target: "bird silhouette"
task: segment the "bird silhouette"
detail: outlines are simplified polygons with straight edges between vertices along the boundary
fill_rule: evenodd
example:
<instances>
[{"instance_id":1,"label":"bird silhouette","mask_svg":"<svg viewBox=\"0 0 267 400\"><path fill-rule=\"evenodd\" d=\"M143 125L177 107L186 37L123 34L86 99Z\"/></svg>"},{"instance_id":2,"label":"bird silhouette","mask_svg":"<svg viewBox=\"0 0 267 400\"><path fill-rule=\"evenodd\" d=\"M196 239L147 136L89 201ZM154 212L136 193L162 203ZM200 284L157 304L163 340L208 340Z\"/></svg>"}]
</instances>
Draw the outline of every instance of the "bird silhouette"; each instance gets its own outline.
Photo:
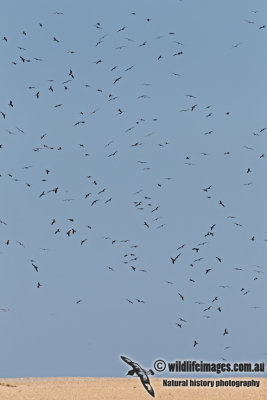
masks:
<instances>
[{"instance_id":1,"label":"bird silhouette","mask_svg":"<svg viewBox=\"0 0 267 400\"><path fill-rule=\"evenodd\" d=\"M176 257L172 258L174 257L170 257L170 258L172 262L172 264L174 264L176 260L180 257L181 253L179 253Z\"/></svg>"},{"instance_id":2,"label":"bird silhouette","mask_svg":"<svg viewBox=\"0 0 267 400\"><path fill-rule=\"evenodd\" d=\"M183 301L184 301L184 296L179 293L178 294Z\"/></svg>"},{"instance_id":3,"label":"bird silhouette","mask_svg":"<svg viewBox=\"0 0 267 400\"><path fill-rule=\"evenodd\" d=\"M148 375L154 375L154 371L151 369L147 370L143 369L140 365L134 362L128 358L124 356L121 356L121 359L131 367L132 369L127 372L127 375L133 376L135 374L139 377L142 384L146 391L153 397L155 397L155 394L152 386L151 385Z\"/></svg>"}]
</instances>

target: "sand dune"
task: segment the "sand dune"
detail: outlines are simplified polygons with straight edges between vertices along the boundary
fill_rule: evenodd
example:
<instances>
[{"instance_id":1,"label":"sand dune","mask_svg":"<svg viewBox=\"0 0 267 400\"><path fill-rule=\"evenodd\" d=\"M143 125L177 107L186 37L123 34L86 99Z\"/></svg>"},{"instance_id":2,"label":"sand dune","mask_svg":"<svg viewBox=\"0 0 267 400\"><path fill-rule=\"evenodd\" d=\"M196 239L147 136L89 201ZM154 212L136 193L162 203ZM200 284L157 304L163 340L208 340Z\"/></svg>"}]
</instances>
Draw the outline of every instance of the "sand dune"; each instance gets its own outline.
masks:
<instances>
[{"instance_id":1,"label":"sand dune","mask_svg":"<svg viewBox=\"0 0 267 400\"><path fill-rule=\"evenodd\" d=\"M108 400L140 400L153 398L145 391L138 378L37 378L24 378L20 379L0 379L0 400ZM226 400L250 400L248 399L262 400L267 399L267 378L259 379L255 377L252 381L260 381L260 387L217 387L203 387L163 387L163 378L155 378L150 380L155 391L155 398L165 400L177 399L182 400L213 400L217 399ZM231 381L251 381L253 378L231 379ZM204 381L217 381L213 379L205 379ZM186 381L179 378L174 381ZM222 380L229 381L229 378Z\"/></svg>"}]
</instances>

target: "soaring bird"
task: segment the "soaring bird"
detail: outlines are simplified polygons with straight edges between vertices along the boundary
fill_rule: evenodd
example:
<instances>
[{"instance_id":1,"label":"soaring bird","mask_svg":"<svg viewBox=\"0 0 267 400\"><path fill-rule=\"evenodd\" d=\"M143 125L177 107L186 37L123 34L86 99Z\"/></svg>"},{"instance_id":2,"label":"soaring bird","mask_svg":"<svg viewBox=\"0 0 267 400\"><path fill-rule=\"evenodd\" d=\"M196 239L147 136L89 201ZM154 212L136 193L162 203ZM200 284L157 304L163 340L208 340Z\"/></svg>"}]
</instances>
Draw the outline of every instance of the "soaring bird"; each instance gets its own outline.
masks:
<instances>
[{"instance_id":1,"label":"soaring bird","mask_svg":"<svg viewBox=\"0 0 267 400\"><path fill-rule=\"evenodd\" d=\"M182 298L180 299L184 300L184 296L179 293L177 294Z\"/></svg>"},{"instance_id":2,"label":"soaring bird","mask_svg":"<svg viewBox=\"0 0 267 400\"><path fill-rule=\"evenodd\" d=\"M32 265L36 271L37 273L38 271L38 266L33 263L32 264Z\"/></svg>"},{"instance_id":3,"label":"soaring bird","mask_svg":"<svg viewBox=\"0 0 267 400\"><path fill-rule=\"evenodd\" d=\"M211 268L207 268L209 269L206 269L205 273L207 274L210 270L211 272Z\"/></svg>"},{"instance_id":4,"label":"soaring bird","mask_svg":"<svg viewBox=\"0 0 267 400\"><path fill-rule=\"evenodd\" d=\"M180 252L176 257L172 258L174 257L170 257L170 258L172 262L173 265L177 259L178 259L181 254Z\"/></svg>"},{"instance_id":5,"label":"soaring bird","mask_svg":"<svg viewBox=\"0 0 267 400\"><path fill-rule=\"evenodd\" d=\"M133 376L135 373L140 379L142 384L148 393L153 397L155 397L155 394L153 388L150 383L150 381L148 375L154 375L154 373L152 369L147 370L143 369L140 365L134 362L128 358L124 356L121 356L121 359L126 363L132 367L132 369L127 372L127 375Z\"/></svg>"},{"instance_id":6,"label":"soaring bird","mask_svg":"<svg viewBox=\"0 0 267 400\"><path fill-rule=\"evenodd\" d=\"M122 77L119 77L115 79L113 83L113 84L117 83L121 78L122 80Z\"/></svg>"}]
</instances>

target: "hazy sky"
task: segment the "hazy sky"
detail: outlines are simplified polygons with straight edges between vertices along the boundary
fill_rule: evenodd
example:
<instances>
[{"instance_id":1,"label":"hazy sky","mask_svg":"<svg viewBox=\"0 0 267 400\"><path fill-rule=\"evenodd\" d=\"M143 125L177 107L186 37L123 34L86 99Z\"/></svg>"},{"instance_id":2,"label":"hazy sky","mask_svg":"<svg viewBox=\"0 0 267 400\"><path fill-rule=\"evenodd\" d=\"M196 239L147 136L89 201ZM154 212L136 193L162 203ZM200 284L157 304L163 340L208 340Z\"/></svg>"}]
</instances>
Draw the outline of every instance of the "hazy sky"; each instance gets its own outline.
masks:
<instances>
[{"instance_id":1,"label":"hazy sky","mask_svg":"<svg viewBox=\"0 0 267 400\"><path fill-rule=\"evenodd\" d=\"M0 167L1 197L0 226L1 278L0 282L1 354L0 377L42 376L123 376L127 370L118 356L125 355L150 368L156 359L174 360L233 361L263 361L266 357L266 254L267 246L266 215L266 150L267 34L267 6L264 0L169 0L164 2L155 0L46 1L14 0L1 5L1 97L0 112L1 130ZM170 260L181 254L174 263Z\"/></svg>"}]
</instances>

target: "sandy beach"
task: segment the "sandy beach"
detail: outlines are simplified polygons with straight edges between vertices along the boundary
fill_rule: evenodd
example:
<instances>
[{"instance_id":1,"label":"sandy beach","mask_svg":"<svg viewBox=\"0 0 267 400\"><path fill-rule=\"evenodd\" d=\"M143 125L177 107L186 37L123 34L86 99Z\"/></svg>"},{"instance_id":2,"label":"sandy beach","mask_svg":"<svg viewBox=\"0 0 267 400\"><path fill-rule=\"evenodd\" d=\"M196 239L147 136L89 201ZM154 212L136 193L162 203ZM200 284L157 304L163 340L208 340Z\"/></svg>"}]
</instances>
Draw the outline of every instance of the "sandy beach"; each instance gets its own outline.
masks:
<instances>
[{"instance_id":1,"label":"sandy beach","mask_svg":"<svg viewBox=\"0 0 267 400\"><path fill-rule=\"evenodd\" d=\"M31 378L9 379L0 379L0 400L105 400L107 399L112 400L140 400L152 398L145 390L138 378L76 378L69 377L65 378ZM248 399L262 400L267 399L267 378L258 379L256 378L243 378L237 379L230 378L222 379L222 381L231 381L231 387L216 387L216 381L221 381L220 379L197 379L204 386L194 387L190 386L190 379L187 380L188 386L163 386L163 382L164 378L155 378L150 380L155 392L155 398L164 400L168 399L191 400L207 399L212 400L218 399L223 400L233 399L234 400L250 400ZM252 386L244 386L240 381L250 381ZM172 381L182 381L186 382L186 378L182 379L179 378ZM202 383L205 381L212 381L214 384ZM239 382L240 387L236 387L237 381ZM256 386L258 381L259 387Z\"/></svg>"}]
</instances>

